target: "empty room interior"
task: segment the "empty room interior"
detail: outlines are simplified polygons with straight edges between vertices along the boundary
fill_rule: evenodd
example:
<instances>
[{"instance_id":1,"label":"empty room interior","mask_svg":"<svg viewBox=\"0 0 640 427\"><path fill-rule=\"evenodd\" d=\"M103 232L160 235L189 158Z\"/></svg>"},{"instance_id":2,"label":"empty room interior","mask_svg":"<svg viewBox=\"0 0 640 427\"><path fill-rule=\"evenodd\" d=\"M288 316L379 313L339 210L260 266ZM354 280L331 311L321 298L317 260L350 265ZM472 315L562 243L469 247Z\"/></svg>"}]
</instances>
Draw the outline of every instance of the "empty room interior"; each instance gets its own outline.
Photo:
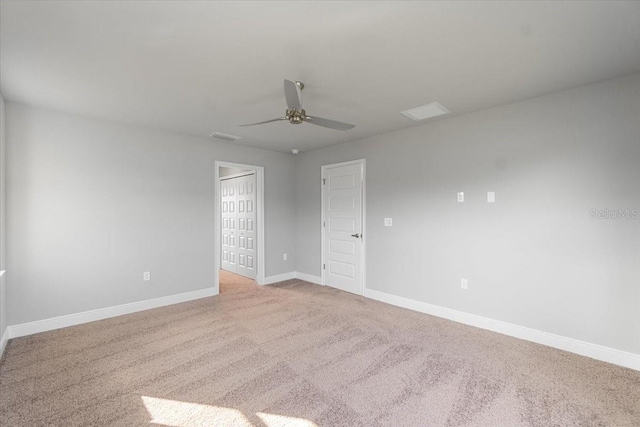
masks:
<instances>
[{"instance_id":1,"label":"empty room interior","mask_svg":"<svg viewBox=\"0 0 640 427\"><path fill-rule=\"evenodd\" d=\"M461 427L640 426L640 1L411 1L276 2L272 1L0 1L0 426L210 426L277 427L368 426Z\"/></svg>"}]
</instances>

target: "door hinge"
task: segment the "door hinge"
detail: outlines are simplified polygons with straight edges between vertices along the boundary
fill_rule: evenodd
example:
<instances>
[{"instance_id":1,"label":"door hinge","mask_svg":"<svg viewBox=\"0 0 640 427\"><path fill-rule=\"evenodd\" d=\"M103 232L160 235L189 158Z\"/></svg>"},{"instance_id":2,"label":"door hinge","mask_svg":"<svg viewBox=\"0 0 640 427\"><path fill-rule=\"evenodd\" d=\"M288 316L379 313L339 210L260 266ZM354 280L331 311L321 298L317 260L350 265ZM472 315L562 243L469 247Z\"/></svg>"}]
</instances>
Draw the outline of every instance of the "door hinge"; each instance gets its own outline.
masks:
<instances>
[{"instance_id":1,"label":"door hinge","mask_svg":"<svg viewBox=\"0 0 640 427\"><path fill-rule=\"evenodd\" d=\"M326 185L326 179L323 178L322 181L323 185Z\"/></svg>"},{"instance_id":2,"label":"door hinge","mask_svg":"<svg viewBox=\"0 0 640 427\"><path fill-rule=\"evenodd\" d=\"M326 223L327 222L323 221L323 227L326 227Z\"/></svg>"},{"instance_id":3,"label":"door hinge","mask_svg":"<svg viewBox=\"0 0 640 427\"><path fill-rule=\"evenodd\" d=\"M326 269L326 264L323 264L323 270Z\"/></svg>"}]
</instances>

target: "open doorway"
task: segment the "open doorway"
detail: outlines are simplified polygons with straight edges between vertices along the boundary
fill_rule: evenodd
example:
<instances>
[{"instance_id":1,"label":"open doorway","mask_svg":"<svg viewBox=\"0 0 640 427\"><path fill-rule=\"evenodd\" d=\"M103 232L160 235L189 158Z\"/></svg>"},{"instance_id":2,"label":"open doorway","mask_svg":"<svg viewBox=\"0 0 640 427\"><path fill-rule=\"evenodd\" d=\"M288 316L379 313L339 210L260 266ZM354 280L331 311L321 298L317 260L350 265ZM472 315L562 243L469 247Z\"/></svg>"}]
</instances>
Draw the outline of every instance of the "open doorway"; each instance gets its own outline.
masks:
<instances>
[{"instance_id":1,"label":"open doorway","mask_svg":"<svg viewBox=\"0 0 640 427\"><path fill-rule=\"evenodd\" d=\"M216 248L215 270L217 273L216 282L218 293L231 292L246 289L264 282L264 233L263 214L264 210L263 171L262 167L224 162L216 162Z\"/></svg>"}]
</instances>

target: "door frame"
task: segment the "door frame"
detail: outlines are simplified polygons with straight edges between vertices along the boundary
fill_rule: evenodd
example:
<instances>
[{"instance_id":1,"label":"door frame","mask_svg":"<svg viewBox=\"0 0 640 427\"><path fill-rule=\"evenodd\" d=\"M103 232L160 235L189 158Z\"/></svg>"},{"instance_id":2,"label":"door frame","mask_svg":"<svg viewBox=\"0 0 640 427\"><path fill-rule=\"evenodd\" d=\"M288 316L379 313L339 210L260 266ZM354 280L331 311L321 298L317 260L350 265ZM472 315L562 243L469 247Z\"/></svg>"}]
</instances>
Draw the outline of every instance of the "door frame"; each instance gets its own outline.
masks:
<instances>
[{"instance_id":1,"label":"door frame","mask_svg":"<svg viewBox=\"0 0 640 427\"><path fill-rule=\"evenodd\" d=\"M322 285L326 285L325 264L325 229L324 225L325 219L324 215L325 209L325 187L324 182L326 169L357 164L362 165L362 244L360 260L361 270L361 279L359 295L363 295L366 288L366 241L367 237L366 224L366 159L359 159L350 161L331 164L321 166L321 178L320 182L321 192L321 219L320 223L321 239L321 280Z\"/></svg>"},{"instance_id":2,"label":"door frame","mask_svg":"<svg viewBox=\"0 0 640 427\"><path fill-rule=\"evenodd\" d=\"M265 241L264 237L265 233L264 220L264 167L259 166L235 163L215 160L214 164L215 168L215 212L214 219L215 227L214 238L216 247L215 248L214 264L215 270L215 290L217 295L219 292L219 280L221 248L221 208L220 185L221 178L229 178L227 177L220 177L219 171L220 167L224 167L241 168L254 171L256 178L256 212L257 238L257 257L256 282L260 285L265 284Z\"/></svg>"}]
</instances>

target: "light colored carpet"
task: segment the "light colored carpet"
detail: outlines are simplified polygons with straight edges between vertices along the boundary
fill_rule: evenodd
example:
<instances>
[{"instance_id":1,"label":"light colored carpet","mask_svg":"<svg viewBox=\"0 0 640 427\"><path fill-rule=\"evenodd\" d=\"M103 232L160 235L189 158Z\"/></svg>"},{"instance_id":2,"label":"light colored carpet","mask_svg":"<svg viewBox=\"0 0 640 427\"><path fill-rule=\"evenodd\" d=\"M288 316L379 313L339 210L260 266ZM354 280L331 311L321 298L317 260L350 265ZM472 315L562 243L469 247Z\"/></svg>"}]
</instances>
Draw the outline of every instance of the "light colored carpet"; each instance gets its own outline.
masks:
<instances>
[{"instance_id":1,"label":"light colored carpet","mask_svg":"<svg viewBox=\"0 0 640 427\"><path fill-rule=\"evenodd\" d=\"M220 293L232 292L249 290L257 285L255 281L249 278L239 275L223 270L219 270L219 287Z\"/></svg>"},{"instance_id":2,"label":"light colored carpet","mask_svg":"<svg viewBox=\"0 0 640 427\"><path fill-rule=\"evenodd\" d=\"M249 286L230 289L218 296L27 337L11 340L0 363L0 426L141 426L145 425L196 426L449 426L640 426L640 373L557 350L380 303L330 288L294 280L267 287Z\"/></svg>"}]
</instances>

